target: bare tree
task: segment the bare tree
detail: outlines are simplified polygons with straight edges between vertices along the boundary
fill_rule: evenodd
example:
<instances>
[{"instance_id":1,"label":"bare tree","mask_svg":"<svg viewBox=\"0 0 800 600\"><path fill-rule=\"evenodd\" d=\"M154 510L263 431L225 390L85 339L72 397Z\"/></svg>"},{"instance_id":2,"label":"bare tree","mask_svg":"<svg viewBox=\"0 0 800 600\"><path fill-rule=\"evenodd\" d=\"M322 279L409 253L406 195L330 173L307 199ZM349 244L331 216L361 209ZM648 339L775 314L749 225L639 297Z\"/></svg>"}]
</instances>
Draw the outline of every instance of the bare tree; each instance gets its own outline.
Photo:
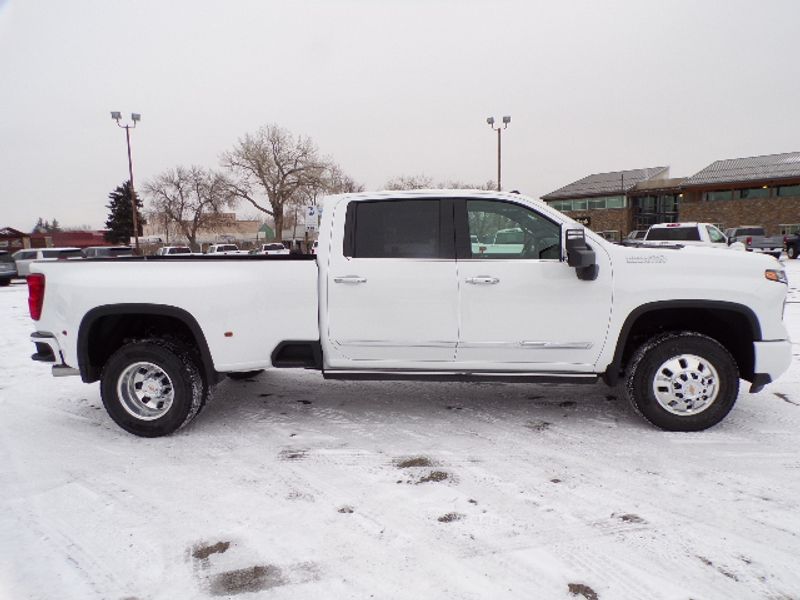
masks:
<instances>
[{"instance_id":1,"label":"bare tree","mask_svg":"<svg viewBox=\"0 0 800 600\"><path fill-rule=\"evenodd\" d=\"M387 190L403 190L426 189L467 189L490 190L496 189L496 184L490 180L484 184L478 185L457 180L451 180L444 182L435 183L432 177L422 174L416 175L404 175L392 178L383 186Z\"/></svg>"},{"instance_id":2,"label":"bare tree","mask_svg":"<svg viewBox=\"0 0 800 600\"><path fill-rule=\"evenodd\" d=\"M145 192L149 198L152 210L162 215L167 222L172 224L187 240L193 250L198 250L197 235L200 229L213 230L219 227L222 209L235 207L236 199L231 193L229 183L223 175L212 170L194 166L188 168L180 166L160 174L145 185Z\"/></svg>"},{"instance_id":3,"label":"bare tree","mask_svg":"<svg viewBox=\"0 0 800 600\"><path fill-rule=\"evenodd\" d=\"M402 175L391 179L385 184L384 188L387 190L402 190L425 189L435 188L433 179L429 176L423 174L410 176Z\"/></svg>"},{"instance_id":4,"label":"bare tree","mask_svg":"<svg viewBox=\"0 0 800 600\"><path fill-rule=\"evenodd\" d=\"M343 174L337 165L327 158L321 156L314 142L308 137L296 137L287 130L274 124L260 128L256 133L246 135L238 141L234 148L221 156L221 165L231 173L230 188L235 196L248 202L257 209L273 217L277 237L281 235L284 224L284 212L289 205L296 202L305 202L323 192L330 192L335 185L348 185L354 188L358 185Z\"/></svg>"}]
</instances>

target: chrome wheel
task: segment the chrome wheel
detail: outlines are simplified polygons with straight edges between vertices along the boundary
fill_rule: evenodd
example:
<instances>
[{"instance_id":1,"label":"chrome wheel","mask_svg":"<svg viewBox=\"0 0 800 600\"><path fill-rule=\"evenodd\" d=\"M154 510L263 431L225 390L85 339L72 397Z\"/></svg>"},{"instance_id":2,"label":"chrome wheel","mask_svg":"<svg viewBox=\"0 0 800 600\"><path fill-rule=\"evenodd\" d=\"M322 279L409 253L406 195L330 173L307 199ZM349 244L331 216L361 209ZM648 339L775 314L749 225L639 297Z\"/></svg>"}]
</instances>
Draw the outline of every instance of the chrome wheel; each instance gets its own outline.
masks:
<instances>
[{"instance_id":1,"label":"chrome wheel","mask_svg":"<svg viewBox=\"0 0 800 600\"><path fill-rule=\"evenodd\" d=\"M145 421L155 420L165 415L172 406L175 395L172 382L168 374L158 365L148 362L135 362L126 367L120 375L117 381L117 395L125 411L137 419Z\"/></svg>"},{"instance_id":2,"label":"chrome wheel","mask_svg":"<svg viewBox=\"0 0 800 600\"><path fill-rule=\"evenodd\" d=\"M681 416L689 416L699 414L712 405L718 395L720 378L714 366L707 360L699 356L691 354L682 354L666 360L656 371L653 383L653 390L656 400L664 409L673 414Z\"/></svg>"}]
</instances>

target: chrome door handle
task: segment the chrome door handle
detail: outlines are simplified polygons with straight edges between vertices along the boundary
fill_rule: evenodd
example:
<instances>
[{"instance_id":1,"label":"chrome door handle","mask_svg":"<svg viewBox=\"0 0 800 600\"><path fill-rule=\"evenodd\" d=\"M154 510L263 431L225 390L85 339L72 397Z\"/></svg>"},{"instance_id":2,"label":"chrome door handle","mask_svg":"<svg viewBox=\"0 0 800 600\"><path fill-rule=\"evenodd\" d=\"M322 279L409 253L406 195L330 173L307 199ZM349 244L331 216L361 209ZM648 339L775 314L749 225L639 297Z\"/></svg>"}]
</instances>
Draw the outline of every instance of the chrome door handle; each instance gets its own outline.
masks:
<instances>
[{"instance_id":1,"label":"chrome door handle","mask_svg":"<svg viewBox=\"0 0 800 600\"><path fill-rule=\"evenodd\" d=\"M366 277L352 276L339 276L333 278L335 283L342 283L355 284L366 283L367 281Z\"/></svg>"},{"instance_id":2,"label":"chrome door handle","mask_svg":"<svg viewBox=\"0 0 800 600\"><path fill-rule=\"evenodd\" d=\"M472 284L488 284L493 285L499 283L499 278L488 276L480 276L476 277L472 277L466 278L465 282Z\"/></svg>"}]
</instances>

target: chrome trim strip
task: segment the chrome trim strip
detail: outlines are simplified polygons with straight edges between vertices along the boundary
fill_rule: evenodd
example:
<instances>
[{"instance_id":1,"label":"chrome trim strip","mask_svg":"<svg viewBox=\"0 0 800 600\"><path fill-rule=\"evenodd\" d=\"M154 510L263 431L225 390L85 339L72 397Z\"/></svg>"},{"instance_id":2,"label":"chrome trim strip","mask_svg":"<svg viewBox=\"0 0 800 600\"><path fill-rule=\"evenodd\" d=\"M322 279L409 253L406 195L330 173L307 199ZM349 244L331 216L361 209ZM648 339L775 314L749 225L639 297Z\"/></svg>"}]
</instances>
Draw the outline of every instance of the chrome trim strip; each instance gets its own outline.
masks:
<instances>
[{"instance_id":1,"label":"chrome trim strip","mask_svg":"<svg viewBox=\"0 0 800 600\"><path fill-rule=\"evenodd\" d=\"M333 340L336 345L342 347L374 347L397 348L456 348L457 341L410 341L366 340Z\"/></svg>"},{"instance_id":2,"label":"chrome trim strip","mask_svg":"<svg viewBox=\"0 0 800 600\"><path fill-rule=\"evenodd\" d=\"M510 349L589 349L593 347L593 342L558 342L536 341L503 342L493 341L485 342L462 342L458 344L458 349L478 349L487 348Z\"/></svg>"}]
</instances>

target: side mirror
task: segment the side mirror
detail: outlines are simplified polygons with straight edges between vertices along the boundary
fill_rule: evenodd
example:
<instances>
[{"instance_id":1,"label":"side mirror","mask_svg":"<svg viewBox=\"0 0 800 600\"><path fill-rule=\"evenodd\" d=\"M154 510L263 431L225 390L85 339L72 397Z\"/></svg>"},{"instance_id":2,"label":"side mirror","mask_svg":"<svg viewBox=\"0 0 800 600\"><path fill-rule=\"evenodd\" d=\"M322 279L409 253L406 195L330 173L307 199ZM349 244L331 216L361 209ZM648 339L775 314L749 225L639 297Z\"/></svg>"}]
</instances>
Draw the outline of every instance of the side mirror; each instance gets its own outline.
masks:
<instances>
[{"instance_id":1,"label":"side mirror","mask_svg":"<svg viewBox=\"0 0 800 600\"><path fill-rule=\"evenodd\" d=\"M584 229L567 229L565 243L567 254L567 264L576 269L576 273L579 279L584 280L593 280L597 278L599 269L596 263L596 254L586 242Z\"/></svg>"}]
</instances>

